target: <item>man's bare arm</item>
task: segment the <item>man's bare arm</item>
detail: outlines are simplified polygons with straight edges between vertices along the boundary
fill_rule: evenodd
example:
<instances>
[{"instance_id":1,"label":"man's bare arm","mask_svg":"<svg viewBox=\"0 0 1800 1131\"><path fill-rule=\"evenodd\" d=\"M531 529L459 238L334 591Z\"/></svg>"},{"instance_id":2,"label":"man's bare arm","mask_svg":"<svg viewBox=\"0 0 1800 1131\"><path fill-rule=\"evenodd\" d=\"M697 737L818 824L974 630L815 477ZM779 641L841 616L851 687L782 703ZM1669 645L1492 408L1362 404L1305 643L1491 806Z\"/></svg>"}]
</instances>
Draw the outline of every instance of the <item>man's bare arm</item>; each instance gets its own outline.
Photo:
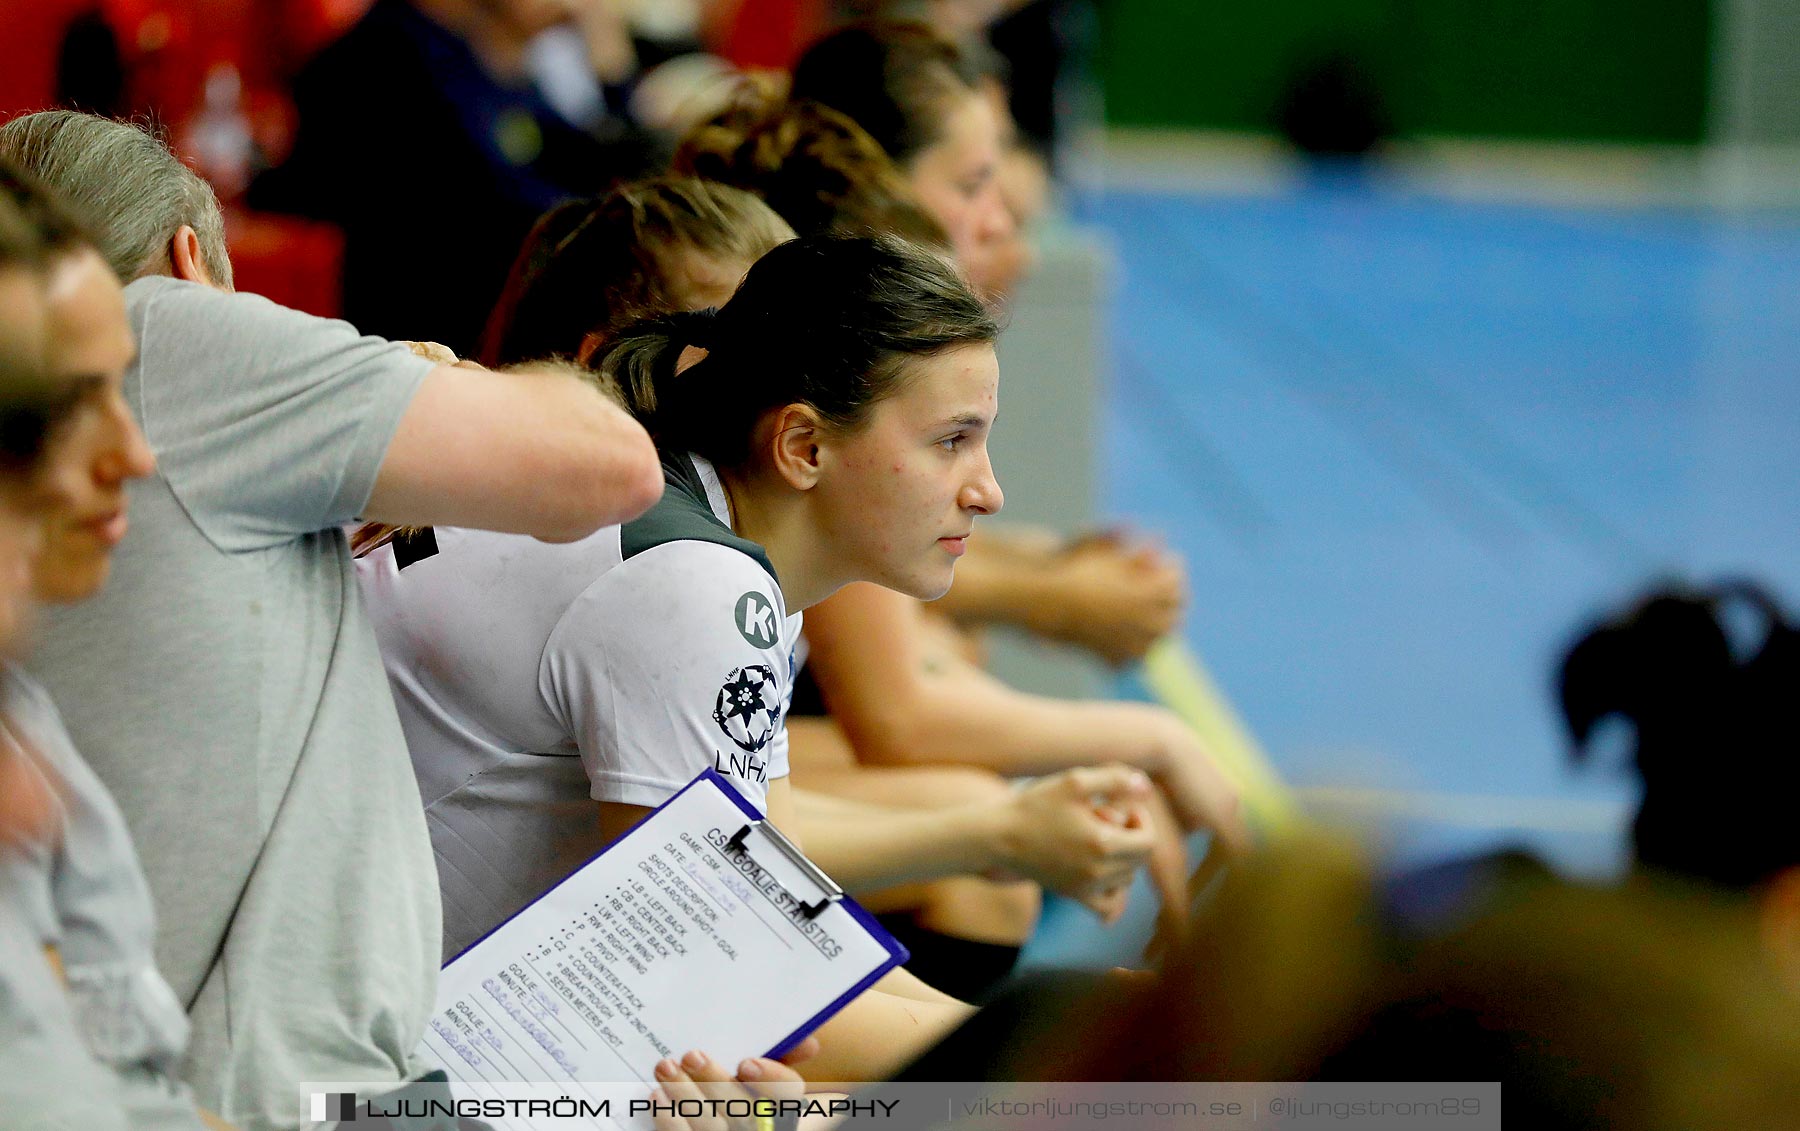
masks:
<instances>
[{"instance_id":1,"label":"man's bare arm","mask_svg":"<svg viewBox=\"0 0 1800 1131\"><path fill-rule=\"evenodd\" d=\"M462 365L441 365L428 374L401 421L383 462L364 517L404 525L452 525L527 534L552 541L573 540L641 513L658 499L663 484L657 454L645 430L592 382L563 367L545 364L502 373Z\"/></svg>"}]
</instances>

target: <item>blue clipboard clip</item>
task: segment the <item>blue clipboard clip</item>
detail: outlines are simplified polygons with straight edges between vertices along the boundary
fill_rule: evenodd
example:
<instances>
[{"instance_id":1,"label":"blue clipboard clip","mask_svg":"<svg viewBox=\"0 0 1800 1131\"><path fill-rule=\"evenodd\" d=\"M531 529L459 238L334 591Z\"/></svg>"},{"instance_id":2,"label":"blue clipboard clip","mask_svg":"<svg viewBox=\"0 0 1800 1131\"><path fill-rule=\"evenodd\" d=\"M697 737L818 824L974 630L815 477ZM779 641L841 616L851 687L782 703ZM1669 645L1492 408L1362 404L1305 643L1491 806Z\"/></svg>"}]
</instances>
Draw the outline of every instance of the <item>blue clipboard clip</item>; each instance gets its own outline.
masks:
<instances>
[{"instance_id":1,"label":"blue clipboard clip","mask_svg":"<svg viewBox=\"0 0 1800 1131\"><path fill-rule=\"evenodd\" d=\"M800 910L807 919L814 919L831 905L842 900L845 894L842 888L802 853L798 847L767 820L755 820L746 823L731 837L726 846L728 852L749 854L747 841L753 832L759 832L821 891L823 897L813 903L801 903Z\"/></svg>"}]
</instances>

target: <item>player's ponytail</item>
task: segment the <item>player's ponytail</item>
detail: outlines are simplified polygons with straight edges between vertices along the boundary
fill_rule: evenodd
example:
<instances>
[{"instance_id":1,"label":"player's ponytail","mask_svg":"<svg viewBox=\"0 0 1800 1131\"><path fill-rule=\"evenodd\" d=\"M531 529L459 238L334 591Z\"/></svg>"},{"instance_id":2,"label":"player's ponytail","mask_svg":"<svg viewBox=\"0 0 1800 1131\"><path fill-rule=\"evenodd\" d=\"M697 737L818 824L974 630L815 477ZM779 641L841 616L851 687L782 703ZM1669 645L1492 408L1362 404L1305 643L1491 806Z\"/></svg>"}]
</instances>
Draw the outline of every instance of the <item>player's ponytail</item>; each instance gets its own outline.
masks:
<instances>
[{"instance_id":1,"label":"player's ponytail","mask_svg":"<svg viewBox=\"0 0 1800 1131\"><path fill-rule=\"evenodd\" d=\"M612 342L601 364L602 371L613 381L628 410L647 428L661 447L717 453L725 438L708 434L715 427L737 432L737 420L749 409L725 403L735 390L729 385L714 387L710 378L727 370L722 365L693 364L681 369L682 354L691 346L708 353L720 349L719 312L710 309L697 312L680 312L643 319L625 328ZM702 403L714 406L711 412L694 411Z\"/></svg>"},{"instance_id":2,"label":"player's ponytail","mask_svg":"<svg viewBox=\"0 0 1800 1131\"><path fill-rule=\"evenodd\" d=\"M997 324L950 265L928 252L888 237L814 235L777 246L754 265L730 301L718 311L647 318L622 330L598 366L617 386L627 407L664 449L695 451L718 464L737 467L748 457L751 432L764 412L790 404L806 404L830 427L849 431L862 423L873 405L896 391L908 376L908 362L962 345L993 342ZM683 367L683 354L690 345L705 353Z\"/></svg>"}]
</instances>

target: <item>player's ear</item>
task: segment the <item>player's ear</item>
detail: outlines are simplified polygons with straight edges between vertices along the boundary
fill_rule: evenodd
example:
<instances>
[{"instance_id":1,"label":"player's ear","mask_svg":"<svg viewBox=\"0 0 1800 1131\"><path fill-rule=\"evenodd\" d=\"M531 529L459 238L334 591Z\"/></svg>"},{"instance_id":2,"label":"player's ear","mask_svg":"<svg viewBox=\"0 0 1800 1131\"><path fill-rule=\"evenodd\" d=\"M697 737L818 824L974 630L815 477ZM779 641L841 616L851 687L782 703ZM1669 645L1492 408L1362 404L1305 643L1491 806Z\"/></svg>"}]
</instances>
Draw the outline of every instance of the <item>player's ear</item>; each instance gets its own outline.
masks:
<instances>
[{"instance_id":1,"label":"player's ear","mask_svg":"<svg viewBox=\"0 0 1800 1131\"><path fill-rule=\"evenodd\" d=\"M773 465L777 473L795 490L809 490L816 485L822 471L821 450L822 426L815 409L803 404L790 404L774 411L768 443Z\"/></svg>"}]
</instances>

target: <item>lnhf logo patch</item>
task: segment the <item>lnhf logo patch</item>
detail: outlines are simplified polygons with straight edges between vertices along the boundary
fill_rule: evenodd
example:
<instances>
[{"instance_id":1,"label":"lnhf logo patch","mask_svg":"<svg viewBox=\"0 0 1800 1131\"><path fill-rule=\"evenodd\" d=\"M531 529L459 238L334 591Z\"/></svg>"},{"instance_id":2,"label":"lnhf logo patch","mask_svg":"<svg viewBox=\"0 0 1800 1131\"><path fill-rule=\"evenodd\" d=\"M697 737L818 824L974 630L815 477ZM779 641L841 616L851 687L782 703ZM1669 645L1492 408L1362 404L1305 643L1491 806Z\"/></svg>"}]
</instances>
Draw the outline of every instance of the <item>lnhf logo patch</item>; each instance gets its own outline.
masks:
<instances>
[{"instance_id":1,"label":"lnhf logo patch","mask_svg":"<svg viewBox=\"0 0 1800 1131\"><path fill-rule=\"evenodd\" d=\"M748 665L731 671L717 697L713 716L723 732L740 748L749 752L760 751L768 744L779 722L781 705L776 679L770 668L760 665Z\"/></svg>"},{"instance_id":2,"label":"lnhf logo patch","mask_svg":"<svg viewBox=\"0 0 1800 1131\"><path fill-rule=\"evenodd\" d=\"M753 646L762 649L773 647L777 640L778 631L774 607L761 592L751 591L743 594L735 605L734 621L738 630L745 640Z\"/></svg>"}]
</instances>

